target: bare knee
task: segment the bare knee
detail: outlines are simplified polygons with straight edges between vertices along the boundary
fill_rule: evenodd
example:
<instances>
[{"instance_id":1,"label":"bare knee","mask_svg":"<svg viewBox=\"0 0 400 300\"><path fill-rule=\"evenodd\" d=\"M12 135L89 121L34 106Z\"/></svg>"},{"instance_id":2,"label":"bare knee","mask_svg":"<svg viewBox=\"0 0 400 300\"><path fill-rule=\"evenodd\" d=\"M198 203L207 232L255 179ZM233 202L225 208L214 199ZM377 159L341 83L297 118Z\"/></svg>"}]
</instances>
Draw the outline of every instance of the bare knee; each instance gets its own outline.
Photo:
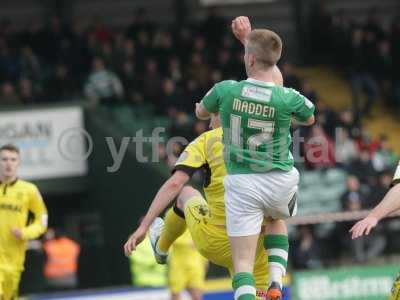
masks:
<instances>
[{"instance_id":1,"label":"bare knee","mask_svg":"<svg viewBox=\"0 0 400 300\"><path fill-rule=\"evenodd\" d=\"M286 223L284 220L280 219L276 219L276 220L268 218L266 220L265 234L283 234L287 235L287 228Z\"/></svg>"},{"instance_id":2,"label":"bare knee","mask_svg":"<svg viewBox=\"0 0 400 300\"><path fill-rule=\"evenodd\" d=\"M190 186L184 186L177 198L177 207L182 210L184 210L185 205L187 201L193 197L197 196L201 196L200 192Z\"/></svg>"},{"instance_id":3,"label":"bare knee","mask_svg":"<svg viewBox=\"0 0 400 300\"><path fill-rule=\"evenodd\" d=\"M201 300L203 299L203 295L202 290L198 289L190 289L188 290L191 296L192 300Z\"/></svg>"},{"instance_id":4,"label":"bare knee","mask_svg":"<svg viewBox=\"0 0 400 300\"><path fill-rule=\"evenodd\" d=\"M177 294L173 293L172 295L171 293L171 300L181 300L180 294L179 293Z\"/></svg>"}]
</instances>

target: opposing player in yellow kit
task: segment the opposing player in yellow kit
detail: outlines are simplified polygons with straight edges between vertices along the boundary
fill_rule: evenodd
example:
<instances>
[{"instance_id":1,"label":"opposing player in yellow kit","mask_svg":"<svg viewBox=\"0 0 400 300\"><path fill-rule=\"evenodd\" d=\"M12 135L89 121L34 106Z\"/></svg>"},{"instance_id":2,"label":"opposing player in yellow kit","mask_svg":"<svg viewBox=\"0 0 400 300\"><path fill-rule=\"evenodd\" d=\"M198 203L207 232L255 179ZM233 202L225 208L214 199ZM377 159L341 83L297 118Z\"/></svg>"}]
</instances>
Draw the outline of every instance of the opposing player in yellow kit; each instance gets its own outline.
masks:
<instances>
[{"instance_id":1,"label":"opposing player in yellow kit","mask_svg":"<svg viewBox=\"0 0 400 300\"><path fill-rule=\"evenodd\" d=\"M350 230L353 239L358 238L364 235L369 235L370 231L379 223L379 221L394 212L400 210L400 161L397 169L393 178L392 187L388 192L380 203L370 212L368 216L356 223ZM389 300L400 300L400 272L393 285L392 292Z\"/></svg>"},{"instance_id":2,"label":"opposing player in yellow kit","mask_svg":"<svg viewBox=\"0 0 400 300\"><path fill-rule=\"evenodd\" d=\"M225 226L225 212L223 178L227 175L223 157L222 132L219 116L213 114L210 125L214 129L204 133L187 146L175 166L173 175L159 190L146 216L137 230L131 236L125 244L125 251L128 256L141 241L151 224L150 233L157 260L161 263L165 263L167 259L167 253L176 238L184 232L187 226L200 253L215 264L225 267L233 274L232 256ZM263 245L263 237L261 235L258 243L254 271L258 299L263 299L265 294L268 280L268 266L267 257ZM185 185L195 171L200 169L204 170L206 177L204 185L204 190L207 202L197 190ZM242 30L247 31L246 24L235 22L241 20L235 19L233 26L234 34L241 40L245 34L241 35ZM177 201L173 209L169 210L165 217L165 225L162 219L156 218L176 196ZM282 76L278 68L275 68L274 82L278 85L283 85Z\"/></svg>"},{"instance_id":3,"label":"opposing player in yellow kit","mask_svg":"<svg viewBox=\"0 0 400 300\"><path fill-rule=\"evenodd\" d=\"M184 290L188 290L192 300L201 300L203 294L204 284L207 266L207 261L197 250L194 244L190 233L186 230L172 245L168 263L169 267L168 272L168 277L169 287L171 294L171 300L181 300L181 294Z\"/></svg>"},{"instance_id":4,"label":"opposing player in yellow kit","mask_svg":"<svg viewBox=\"0 0 400 300\"><path fill-rule=\"evenodd\" d=\"M47 210L40 194L37 188L34 184L18 179L17 174L18 168L20 164L20 156L19 149L13 145L5 145L0 148L0 300L12 300L17 299L20 276L24 266L26 246L28 240L36 238L46 231L47 225ZM29 212L33 213L35 219L31 224L27 226Z\"/></svg>"}]
</instances>

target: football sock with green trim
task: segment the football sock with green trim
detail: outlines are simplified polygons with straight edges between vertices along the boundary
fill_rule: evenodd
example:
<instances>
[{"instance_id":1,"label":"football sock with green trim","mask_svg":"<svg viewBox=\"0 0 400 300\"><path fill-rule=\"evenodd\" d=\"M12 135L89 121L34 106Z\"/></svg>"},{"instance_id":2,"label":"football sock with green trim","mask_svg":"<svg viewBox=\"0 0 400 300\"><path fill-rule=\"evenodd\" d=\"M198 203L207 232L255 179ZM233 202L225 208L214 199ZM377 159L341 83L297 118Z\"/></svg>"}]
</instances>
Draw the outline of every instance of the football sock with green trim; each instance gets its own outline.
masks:
<instances>
[{"instance_id":1,"label":"football sock with green trim","mask_svg":"<svg viewBox=\"0 0 400 300\"><path fill-rule=\"evenodd\" d=\"M234 299L237 300L255 300L256 298L256 294L255 281L253 275L250 273L245 272L241 272L235 274L232 280L232 285L234 292Z\"/></svg>"},{"instance_id":2,"label":"football sock with green trim","mask_svg":"<svg viewBox=\"0 0 400 300\"><path fill-rule=\"evenodd\" d=\"M275 281L279 283L282 288L282 279L286 272L288 256L289 244L287 235L267 235L264 239L264 247L266 250L268 255L269 273L269 278L270 284Z\"/></svg>"}]
</instances>

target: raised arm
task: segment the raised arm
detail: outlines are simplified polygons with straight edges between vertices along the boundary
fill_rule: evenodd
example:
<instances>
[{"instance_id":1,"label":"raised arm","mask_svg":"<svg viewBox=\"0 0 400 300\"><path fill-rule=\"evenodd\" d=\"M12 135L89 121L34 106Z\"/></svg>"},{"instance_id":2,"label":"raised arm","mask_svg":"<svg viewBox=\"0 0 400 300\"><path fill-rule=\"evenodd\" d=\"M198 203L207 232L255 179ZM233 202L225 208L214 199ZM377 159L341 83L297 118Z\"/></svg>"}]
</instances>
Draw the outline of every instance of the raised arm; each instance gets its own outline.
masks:
<instances>
[{"instance_id":1,"label":"raised arm","mask_svg":"<svg viewBox=\"0 0 400 300\"><path fill-rule=\"evenodd\" d=\"M141 243L144 239L149 228L149 227L156 217L158 217L171 202L177 197L179 193L182 189L185 184L189 181L190 177L187 173L178 170L165 182L159 190L154 199L141 223L135 232L131 235L126 243L125 242L124 249L125 255L128 256L136 249L137 245Z\"/></svg>"}]
</instances>

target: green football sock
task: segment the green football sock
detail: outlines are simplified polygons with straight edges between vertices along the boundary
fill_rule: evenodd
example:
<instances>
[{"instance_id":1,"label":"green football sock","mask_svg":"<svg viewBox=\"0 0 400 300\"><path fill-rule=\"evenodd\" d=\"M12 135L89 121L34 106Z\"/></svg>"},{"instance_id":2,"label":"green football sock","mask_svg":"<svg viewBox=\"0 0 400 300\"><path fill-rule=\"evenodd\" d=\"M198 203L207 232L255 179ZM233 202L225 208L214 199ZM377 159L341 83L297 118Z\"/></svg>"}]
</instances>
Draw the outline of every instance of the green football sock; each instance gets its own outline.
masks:
<instances>
[{"instance_id":1,"label":"green football sock","mask_svg":"<svg viewBox=\"0 0 400 300\"><path fill-rule=\"evenodd\" d=\"M241 272L235 274L232 280L232 286L234 290L234 299L237 300L254 300L256 299L256 295L255 282L253 275L250 273L245 272Z\"/></svg>"}]
</instances>

